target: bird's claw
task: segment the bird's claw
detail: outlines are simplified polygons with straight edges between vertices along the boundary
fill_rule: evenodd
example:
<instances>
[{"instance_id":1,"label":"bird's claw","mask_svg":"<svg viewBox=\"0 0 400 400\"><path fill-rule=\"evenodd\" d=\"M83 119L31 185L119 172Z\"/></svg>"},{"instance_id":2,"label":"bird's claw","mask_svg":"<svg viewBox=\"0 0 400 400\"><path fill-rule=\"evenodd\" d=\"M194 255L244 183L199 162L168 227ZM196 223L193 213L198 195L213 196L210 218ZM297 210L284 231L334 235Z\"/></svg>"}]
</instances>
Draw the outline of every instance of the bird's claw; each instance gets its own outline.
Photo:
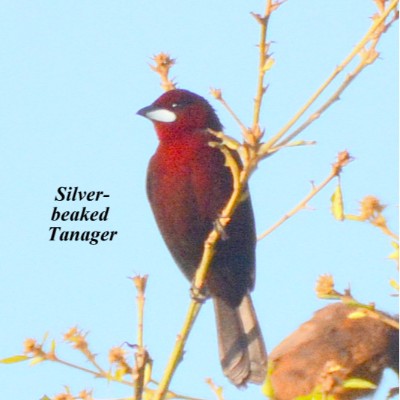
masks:
<instances>
[{"instance_id":1,"label":"bird's claw","mask_svg":"<svg viewBox=\"0 0 400 400\"><path fill-rule=\"evenodd\" d=\"M190 290L190 293L191 299L197 302L202 304L210 297L206 292L204 288L200 289L198 287L192 286Z\"/></svg>"},{"instance_id":2,"label":"bird's claw","mask_svg":"<svg viewBox=\"0 0 400 400\"><path fill-rule=\"evenodd\" d=\"M214 229L215 229L219 232L221 236L221 240L223 240L224 241L229 239L229 236L226 231L220 220L226 217L221 216L220 215L218 219L214 221Z\"/></svg>"}]
</instances>

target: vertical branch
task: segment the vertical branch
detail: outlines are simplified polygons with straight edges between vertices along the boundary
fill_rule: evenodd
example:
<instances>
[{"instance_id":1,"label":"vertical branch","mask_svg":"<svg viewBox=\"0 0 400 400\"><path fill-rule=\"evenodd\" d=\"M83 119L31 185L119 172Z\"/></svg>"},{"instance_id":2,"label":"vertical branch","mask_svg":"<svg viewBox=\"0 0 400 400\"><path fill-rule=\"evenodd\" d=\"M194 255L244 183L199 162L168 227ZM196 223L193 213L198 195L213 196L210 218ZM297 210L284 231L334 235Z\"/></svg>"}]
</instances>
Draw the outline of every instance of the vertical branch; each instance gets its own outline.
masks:
<instances>
[{"instance_id":1,"label":"vertical branch","mask_svg":"<svg viewBox=\"0 0 400 400\"><path fill-rule=\"evenodd\" d=\"M138 315L137 338L137 349L135 355L135 366L132 371L134 383L134 400L141 400L143 392L145 371L146 366L149 361L149 357L147 352L144 347L143 331L144 323L143 325L144 315L145 293L148 275L142 276L136 276L132 279L137 290L137 303Z\"/></svg>"},{"instance_id":2,"label":"vertical branch","mask_svg":"<svg viewBox=\"0 0 400 400\"><path fill-rule=\"evenodd\" d=\"M137 290L137 298L136 296L137 302L138 315L137 338L137 343L138 347L144 347L143 332L144 323L143 325L144 316L145 292L148 276L149 275L144 275L143 277L139 276L136 276L132 279L134 283Z\"/></svg>"},{"instance_id":3,"label":"vertical branch","mask_svg":"<svg viewBox=\"0 0 400 400\"><path fill-rule=\"evenodd\" d=\"M182 357L185 344L188 336L199 312L201 307L201 303L196 300L192 300L189 307L183 326L178 336L173 350L170 356L166 369L154 395L153 400L159 400L164 399L168 391L169 386L176 369Z\"/></svg>"},{"instance_id":4,"label":"vertical branch","mask_svg":"<svg viewBox=\"0 0 400 400\"><path fill-rule=\"evenodd\" d=\"M258 14L252 13L255 19L259 22L261 26L259 48L259 60L258 77L257 90L255 99L254 103L253 126L252 125L253 132L256 132L259 125L259 121L262 99L266 89L264 86L264 79L267 68L266 69L268 58L268 46L266 42L267 32L268 23L270 15L272 11L272 0L267 0L266 8L264 17Z\"/></svg>"}]
</instances>

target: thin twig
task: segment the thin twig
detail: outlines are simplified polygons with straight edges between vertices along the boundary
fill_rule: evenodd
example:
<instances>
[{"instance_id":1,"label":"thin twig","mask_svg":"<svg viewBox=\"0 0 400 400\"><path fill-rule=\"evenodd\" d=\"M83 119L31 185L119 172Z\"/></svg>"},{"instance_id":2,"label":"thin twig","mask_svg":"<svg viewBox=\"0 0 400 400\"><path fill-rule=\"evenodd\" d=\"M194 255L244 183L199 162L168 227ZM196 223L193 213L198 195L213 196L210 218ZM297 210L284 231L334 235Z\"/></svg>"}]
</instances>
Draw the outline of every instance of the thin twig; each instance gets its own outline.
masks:
<instances>
[{"instance_id":1,"label":"thin twig","mask_svg":"<svg viewBox=\"0 0 400 400\"><path fill-rule=\"evenodd\" d=\"M138 316L137 339L137 349L135 355L135 368L132 369L132 374L135 385L134 386L134 400L141 400L142 398L144 386L144 379L146 366L149 358L147 351L144 347L143 331L144 323L143 325L144 315L145 293L148 275L144 276L136 276L132 279L137 290L137 302Z\"/></svg>"},{"instance_id":2,"label":"thin twig","mask_svg":"<svg viewBox=\"0 0 400 400\"><path fill-rule=\"evenodd\" d=\"M180 333L177 338L175 345L162 378L155 393L153 400L159 400L164 399L168 391L168 388L174 373L182 357L183 351L187 338L199 312L202 304L195 300L191 300L188 311L186 315L184 323Z\"/></svg>"},{"instance_id":3,"label":"thin twig","mask_svg":"<svg viewBox=\"0 0 400 400\"><path fill-rule=\"evenodd\" d=\"M150 68L157 73L158 73L161 79L161 87L166 91L176 89L176 84L173 79L169 78L169 72L172 67L175 64L176 60L171 58L169 54L160 52L151 59L155 62L155 66L150 64Z\"/></svg>"},{"instance_id":4,"label":"thin twig","mask_svg":"<svg viewBox=\"0 0 400 400\"><path fill-rule=\"evenodd\" d=\"M142 276L136 276L132 279L134 283L137 290L137 298L136 296L137 302L138 318L137 335L137 344L140 348L144 346L143 331L144 323L143 325L144 315L145 293L148 275Z\"/></svg>"},{"instance_id":5,"label":"thin twig","mask_svg":"<svg viewBox=\"0 0 400 400\"><path fill-rule=\"evenodd\" d=\"M383 233L387 235L393 239L397 241L399 241L399 235L398 235L392 231L389 227L385 226L379 226Z\"/></svg>"},{"instance_id":6,"label":"thin twig","mask_svg":"<svg viewBox=\"0 0 400 400\"><path fill-rule=\"evenodd\" d=\"M277 146L284 146L297 136L304 130L312 123L320 117L335 101L339 100L341 94L348 86L353 80L367 65L361 62L351 73L347 75L345 79L338 89L319 109L309 116L307 120L299 127L295 131L289 135L283 140L277 143Z\"/></svg>"},{"instance_id":7,"label":"thin twig","mask_svg":"<svg viewBox=\"0 0 400 400\"><path fill-rule=\"evenodd\" d=\"M342 169L351 159L351 158L347 151L339 153L338 160L333 166L329 174L325 180L317 186L313 186L313 187L309 194L301 201L291 210L284 215L284 216L268 229L258 236L258 241L263 239L280 226L290 218L292 217L301 210L306 208L307 205L310 200L325 187L336 177L339 176Z\"/></svg>"},{"instance_id":8,"label":"thin twig","mask_svg":"<svg viewBox=\"0 0 400 400\"><path fill-rule=\"evenodd\" d=\"M284 146L288 143L322 115L334 102L339 100L340 96L361 71L369 65L376 60L379 54L375 50L375 44L362 58L360 62L354 70L346 76L342 83L332 96L316 111L308 117L306 121L292 133L283 140L277 143L277 146Z\"/></svg>"},{"instance_id":9,"label":"thin twig","mask_svg":"<svg viewBox=\"0 0 400 400\"><path fill-rule=\"evenodd\" d=\"M111 375L106 373L105 371L101 372L97 372L89 369L69 362L58 358L59 357L56 357L52 359L48 359L51 361L56 362L69 367L88 373L96 377L97 378L104 378L108 380L117 382L129 386L133 387L133 383L125 380L119 379L114 379Z\"/></svg>"},{"instance_id":10,"label":"thin twig","mask_svg":"<svg viewBox=\"0 0 400 400\"><path fill-rule=\"evenodd\" d=\"M245 137L248 133L248 129L233 110L225 100L222 95L222 91L219 89L211 88L210 91L216 100L220 101L221 103L236 122L239 126L242 131L242 132Z\"/></svg>"},{"instance_id":11,"label":"thin twig","mask_svg":"<svg viewBox=\"0 0 400 400\"><path fill-rule=\"evenodd\" d=\"M259 58L258 75L258 79L255 99L254 101L253 124L253 132L259 124L262 101L265 91L264 82L265 73L267 68L265 68L268 56L268 46L266 42L267 36L268 24L271 13L273 9L272 6L272 0L267 0L265 12L264 17L256 14L252 14L261 25L259 47Z\"/></svg>"},{"instance_id":12,"label":"thin twig","mask_svg":"<svg viewBox=\"0 0 400 400\"><path fill-rule=\"evenodd\" d=\"M206 381L206 383L210 386L211 390L215 393L217 400L224 400L223 391L222 387L217 386L213 381L211 378L207 378Z\"/></svg>"},{"instance_id":13,"label":"thin twig","mask_svg":"<svg viewBox=\"0 0 400 400\"><path fill-rule=\"evenodd\" d=\"M375 18L374 21L366 34L343 61L340 65L336 67L332 74L328 78L299 110L283 128L262 146L266 149L273 147L305 113L315 101L354 58L358 54L362 51L367 43L373 39L376 32L391 12L395 9L398 4L398 0L392 0L392 1L382 14Z\"/></svg>"},{"instance_id":14,"label":"thin twig","mask_svg":"<svg viewBox=\"0 0 400 400\"><path fill-rule=\"evenodd\" d=\"M390 317L384 313L377 310L371 310L365 309L365 314L372 318L377 319L390 326L396 329L399 329L399 324L398 320L396 320Z\"/></svg>"}]
</instances>

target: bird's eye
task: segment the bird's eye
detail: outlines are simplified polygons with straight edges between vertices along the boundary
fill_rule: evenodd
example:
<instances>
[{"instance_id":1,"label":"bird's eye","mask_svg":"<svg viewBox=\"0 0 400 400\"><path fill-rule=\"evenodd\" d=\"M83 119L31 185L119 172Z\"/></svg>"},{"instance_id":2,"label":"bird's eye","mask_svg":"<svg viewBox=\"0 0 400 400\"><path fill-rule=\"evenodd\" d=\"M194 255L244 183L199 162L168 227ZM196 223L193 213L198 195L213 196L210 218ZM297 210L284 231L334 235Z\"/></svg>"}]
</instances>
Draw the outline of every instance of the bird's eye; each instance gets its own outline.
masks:
<instances>
[{"instance_id":1,"label":"bird's eye","mask_svg":"<svg viewBox=\"0 0 400 400\"><path fill-rule=\"evenodd\" d=\"M193 103L193 101L189 99L180 99L177 101L169 104L172 109L179 109L184 108L189 105Z\"/></svg>"}]
</instances>

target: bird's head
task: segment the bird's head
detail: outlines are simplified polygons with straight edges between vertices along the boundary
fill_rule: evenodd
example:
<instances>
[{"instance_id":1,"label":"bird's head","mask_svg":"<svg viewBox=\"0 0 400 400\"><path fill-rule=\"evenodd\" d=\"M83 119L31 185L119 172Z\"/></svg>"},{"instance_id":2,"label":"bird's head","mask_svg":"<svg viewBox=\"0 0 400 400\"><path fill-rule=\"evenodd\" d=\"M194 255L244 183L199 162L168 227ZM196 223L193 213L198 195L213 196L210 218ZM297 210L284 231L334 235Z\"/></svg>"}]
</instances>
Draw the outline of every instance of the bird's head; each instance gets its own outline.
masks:
<instances>
[{"instance_id":1,"label":"bird's head","mask_svg":"<svg viewBox=\"0 0 400 400\"><path fill-rule=\"evenodd\" d=\"M154 124L160 140L177 139L181 138L186 135L191 134L199 130L211 129L217 131L222 130L222 126L214 110L208 102L202 97L189 91L181 89L175 89L165 93L149 106L141 109L136 113L151 120Z\"/></svg>"}]
</instances>

